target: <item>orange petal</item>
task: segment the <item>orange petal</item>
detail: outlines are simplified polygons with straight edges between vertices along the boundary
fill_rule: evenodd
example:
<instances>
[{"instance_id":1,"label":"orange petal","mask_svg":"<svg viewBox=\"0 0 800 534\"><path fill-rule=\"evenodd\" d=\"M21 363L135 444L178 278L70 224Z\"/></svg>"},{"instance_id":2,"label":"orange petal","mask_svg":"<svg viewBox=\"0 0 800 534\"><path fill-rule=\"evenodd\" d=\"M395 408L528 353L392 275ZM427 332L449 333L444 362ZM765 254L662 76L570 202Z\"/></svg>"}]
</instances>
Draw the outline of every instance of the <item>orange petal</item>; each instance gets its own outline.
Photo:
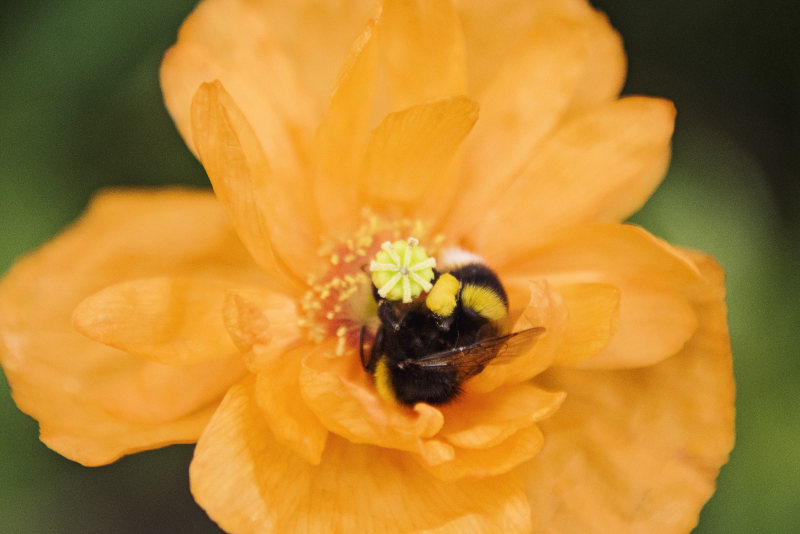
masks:
<instances>
[{"instance_id":1,"label":"orange petal","mask_svg":"<svg viewBox=\"0 0 800 534\"><path fill-rule=\"evenodd\" d=\"M296 452L307 461L313 464L319 464L328 433L317 417L306 404L300 394L299 379L303 357L315 347L301 346L283 353L279 358L274 358L269 365L264 365L256 375L255 394L258 405L276 440Z\"/></svg>"},{"instance_id":2,"label":"orange petal","mask_svg":"<svg viewBox=\"0 0 800 534\"><path fill-rule=\"evenodd\" d=\"M564 339L557 351L554 364L567 364L583 361L596 355L607 346L617 331L619 323L620 290L611 284L593 283L582 283L559 286L558 291L565 303L569 316Z\"/></svg>"},{"instance_id":3,"label":"orange petal","mask_svg":"<svg viewBox=\"0 0 800 534\"><path fill-rule=\"evenodd\" d=\"M596 11L584 0L552 0L545 2L533 2L526 0L498 0L488 3L482 0L458 0L459 13L464 29L468 54L469 82L472 89L479 92L492 81L511 53L524 41L530 29L551 18L568 19L581 25L588 34L586 40L590 47L583 77L577 93L582 94L581 101L601 101L606 95L615 96L621 87L625 72L625 58L619 37L608 24L604 16Z\"/></svg>"},{"instance_id":4,"label":"orange petal","mask_svg":"<svg viewBox=\"0 0 800 534\"><path fill-rule=\"evenodd\" d=\"M338 231L345 235L356 228L358 221L358 192L353 186L353 177L358 175L369 132L375 89L378 55L378 47L374 33L374 26L381 12L377 11L355 43L340 73L328 108L316 134L315 145L315 179L313 185L314 196L323 226L330 232Z\"/></svg>"},{"instance_id":5,"label":"orange petal","mask_svg":"<svg viewBox=\"0 0 800 534\"><path fill-rule=\"evenodd\" d=\"M238 0L208 0L201 3L186 20L180 30L177 43L165 55L161 70L161 82L167 106L184 138L191 149L190 102L200 83L221 79L250 122L278 175L294 175L304 167L314 131L324 111L336 74L354 37L363 24L372 3L360 0L320 3L300 0L291 2L245 2ZM309 46L308 35L313 35L317 46Z\"/></svg>"},{"instance_id":6,"label":"orange petal","mask_svg":"<svg viewBox=\"0 0 800 534\"><path fill-rule=\"evenodd\" d=\"M625 82L627 63L621 36L611 26L605 14L593 10L587 2L564 2L570 5L570 15L580 20L585 32L585 39L588 44L588 54L581 80L572 96L569 113L574 114L588 109L594 106L617 98Z\"/></svg>"},{"instance_id":7,"label":"orange petal","mask_svg":"<svg viewBox=\"0 0 800 534\"><path fill-rule=\"evenodd\" d=\"M468 62L468 80L470 89L474 93L480 94L493 79L511 53L525 38L528 32L547 11L552 11L553 2L532 2L524 0L496 0L492 2L481 0L459 0L457 4L464 35Z\"/></svg>"},{"instance_id":8,"label":"orange petal","mask_svg":"<svg viewBox=\"0 0 800 534\"><path fill-rule=\"evenodd\" d=\"M198 363L238 352L222 324L222 306L227 284L210 280L179 278L151 278L120 283L104 289L83 300L72 315L73 326L89 338L115 348L166 364L187 364Z\"/></svg>"},{"instance_id":9,"label":"orange petal","mask_svg":"<svg viewBox=\"0 0 800 534\"><path fill-rule=\"evenodd\" d=\"M384 0L381 21L377 27L382 61L388 76L392 110L400 109L432 99L466 93L466 64L464 42L459 18L451 0L431 0L412 2L401 0Z\"/></svg>"},{"instance_id":10,"label":"orange petal","mask_svg":"<svg viewBox=\"0 0 800 534\"><path fill-rule=\"evenodd\" d=\"M455 446L468 449L483 449L497 445L518 431L552 415L563 402L565 394L560 392L549 392L525 383L506 386L487 394L474 393L465 395L454 402L442 407L445 418L445 424L439 435Z\"/></svg>"},{"instance_id":11,"label":"orange petal","mask_svg":"<svg viewBox=\"0 0 800 534\"><path fill-rule=\"evenodd\" d=\"M610 368L648 366L662 360L678 351L694 332L697 320L688 300L690 288L699 281L699 272L689 259L666 243L654 237L641 228L629 225L598 225L580 226L554 236L552 241L536 250L524 264L513 267L510 271L526 277L543 277L556 284L594 282L614 285L621 292L618 329L608 346L594 357L576 364L585 367Z\"/></svg>"},{"instance_id":12,"label":"orange petal","mask_svg":"<svg viewBox=\"0 0 800 534\"><path fill-rule=\"evenodd\" d=\"M501 524L508 533L528 532L530 528L529 508L518 478L514 473L481 480L464 480L454 484L443 482L430 475L406 454L381 448L354 444L337 437L331 438L319 466L310 465L274 441L255 403L251 388L243 384L230 391L198 443L190 470L191 487L195 499L224 530L241 533L298 532L435 532L440 534L491 531Z\"/></svg>"},{"instance_id":13,"label":"orange petal","mask_svg":"<svg viewBox=\"0 0 800 534\"><path fill-rule=\"evenodd\" d=\"M303 398L328 429L353 442L371 444L389 448L419 452L429 458L451 458L451 448L431 439L442 427L444 421L441 410L420 402L412 409L380 400L371 378L355 355L333 356L335 348L329 343L306 355L300 377Z\"/></svg>"},{"instance_id":14,"label":"orange petal","mask_svg":"<svg viewBox=\"0 0 800 534\"><path fill-rule=\"evenodd\" d=\"M243 352L243 356L251 371L257 371L272 364L273 360L279 357L288 349L300 343L303 338L299 323L296 302L291 298L280 293L261 290L245 290L227 291L223 312L225 326L234 342Z\"/></svg>"},{"instance_id":15,"label":"orange petal","mask_svg":"<svg viewBox=\"0 0 800 534\"><path fill-rule=\"evenodd\" d=\"M542 433L536 425L530 425L514 433L509 437L496 445L479 450L456 448L454 456L451 460L431 465L424 458L418 463L439 479L445 481L459 481L466 478L483 479L507 473L532 458L541 450L544 440Z\"/></svg>"},{"instance_id":16,"label":"orange petal","mask_svg":"<svg viewBox=\"0 0 800 534\"><path fill-rule=\"evenodd\" d=\"M697 319L689 302L686 297L671 291L654 290L646 286L631 284L621 289L623 295L620 304L619 328L609 344L593 358L576 363L578 367L593 368L638 367L660 361L664 358L677 352L694 332L697 326Z\"/></svg>"},{"instance_id":17,"label":"orange petal","mask_svg":"<svg viewBox=\"0 0 800 534\"><path fill-rule=\"evenodd\" d=\"M272 172L259 142L245 117L219 82L201 84L192 101L191 119L193 136L198 155L208 174L217 196L226 207L240 237L258 263L271 275L291 289L298 290L315 256L318 233L313 208L309 204L303 184L292 178L286 178Z\"/></svg>"},{"instance_id":18,"label":"orange petal","mask_svg":"<svg viewBox=\"0 0 800 534\"><path fill-rule=\"evenodd\" d=\"M561 127L542 145L534 158L518 178L493 205L483 207L487 212L468 237L475 243L470 248L499 265L524 255L554 231L584 222L621 220L640 207L662 179L669 157L675 111L671 103L663 100L640 97L629 97L599 107L573 118Z\"/></svg>"},{"instance_id":19,"label":"orange petal","mask_svg":"<svg viewBox=\"0 0 800 534\"><path fill-rule=\"evenodd\" d=\"M474 131L465 142L464 159L465 175L460 183L462 193L457 196L457 206L450 216L454 224L449 231L458 232L458 225L472 221L475 213L498 197L508 186L531 156L537 145L556 125L566 110L584 69L587 52L582 24L556 16L540 17L517 46L509 52L502 66L478 99L481 105L481 118Z\"/></svg>"},{"instance_id":20,"label":"orange petal","mask_svg":"<svg viewBox=\"0 0 800 534\"><path fill-rule=\"evenodd\" d=\"M694 254L705 278L696 290L693 303L700 320L698 330L680 353L654 366L645 369L601 372L558 369L541 375L543 387L562 389L569 392L565 403L555 415L540 424L545 436L545 447L528 465L527 480L535 531L626 532L688 532L696 525L700 509L714 491L714 481L733 444L734 406L734 389L729 338L726 326L722 270L709 258Z\"/></svg>"},{"instance_id":21,"label":"orange petal","mask_svg":"<svg viewBox=\"0 0 800 534\"><path fill-rule=\"evenodd\" d=\"M126 191L100 194L79 222L45 246L20 261L0 283L0 357L19 408L39 421L43 441L61 454L85 464L95 465L111 462L122 455L175 442L189 442L196 439L228 385L239 379L246 370L239 356L188 366L170 366L151 362L89 340L71 327L71 315L77 304L87 296L126 279L165 276L211 278L237 284L255 284L264 277L238 241L223 210L210 192L177 189L145 192Z\"/></svg>"},{"instance_id":22,"label":"orange petal","mask_svg":"<svg viewBox=\"0 0 800 534\"><path fill-rule=\"evenodd\" d=\"M567 328L567 311L560 296L547 282L506 279L506 288L509 294L509 301L511 305L510 314L512 318L516 318L512 332L534 327L543 327L545 331L530 349L509 361L490 365L479 374L465 383L463 388L468 392L487 392L507 383L518 383L528 380L551 365ZM515 302L526 302L526 305L517 310Z\"/></svg>"},{"instance_id":23,"label":"orange petal","mask_svg":"<svg viewBox=\"0 0 800 534\"><path fill-rule=\"evenodd\" d=\"M427 214L445 208L439 198L434 204L425 200L437 197L437 192L444 191L451 181L447 171L461 142L471 129L478 117L478 106L466 97L450 97L405 109L388 115L372 134L361 170L361 186L366 204L373 206L383 213L394 213L400 216L413 214L417 211Z\"/></svg>"}]
</instances>

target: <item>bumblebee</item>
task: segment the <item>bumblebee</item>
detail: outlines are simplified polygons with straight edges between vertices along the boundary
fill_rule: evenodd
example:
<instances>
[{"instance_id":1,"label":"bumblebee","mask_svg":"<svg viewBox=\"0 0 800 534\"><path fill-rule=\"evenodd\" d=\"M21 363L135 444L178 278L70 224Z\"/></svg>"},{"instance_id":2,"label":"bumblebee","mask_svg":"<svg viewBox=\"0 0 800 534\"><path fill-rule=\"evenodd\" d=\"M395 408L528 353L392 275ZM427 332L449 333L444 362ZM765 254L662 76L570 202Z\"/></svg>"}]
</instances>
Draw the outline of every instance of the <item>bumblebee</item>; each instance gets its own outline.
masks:
<instances>
[{"instance_id":1,"label":"bumblebee","mask_svg":"<svg viewBox=\"0 0 800 534\"><path fill-rule=\"evenodd\" d=\"M381 296L373 285L373 291L380 323L368 355L364 348L365 326L361 332L361 360L365 370L373 375L377 391L382 398L393 400L407 406L420 402L438 405L448 403L459 395L463 382L479 373L488 365L500 357L505 360L514 356L527 347L543 332L544 328L534 328L508 334L508 301L506 293L496 274L482 263L471 262L442 273L434 271L433 285L426 297L407 304L393 302Z\"/></svg>"}]
</instances>

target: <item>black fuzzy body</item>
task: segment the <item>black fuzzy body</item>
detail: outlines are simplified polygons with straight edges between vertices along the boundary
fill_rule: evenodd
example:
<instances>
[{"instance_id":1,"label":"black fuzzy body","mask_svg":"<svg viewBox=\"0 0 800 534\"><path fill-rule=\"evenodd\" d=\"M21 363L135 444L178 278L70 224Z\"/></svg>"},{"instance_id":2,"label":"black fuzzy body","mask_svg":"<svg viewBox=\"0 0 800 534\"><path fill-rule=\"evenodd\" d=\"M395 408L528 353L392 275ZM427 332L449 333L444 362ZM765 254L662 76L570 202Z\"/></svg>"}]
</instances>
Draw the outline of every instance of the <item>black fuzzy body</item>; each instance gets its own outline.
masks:
<instances>
[{"instance_id":1,"label":"black fuzzy body","mask_svg":"<svg viewBox=\"0 0 800 534\"><path fill-rule=\"evenodd\" d=\"M379 360L383 359L389 371L392 393L399 403L409 406L422 402L434 405L446 404L458 396L464 378L458 367L455 357L452 365L428 367L413 363L432 355L463 347L468 347L483 339L498 336L498 325L463 304L460 289L456 297L456 306L448 317L441 317L429 309L422 299L409 305L394 304L380 297L375 293L380 323L368 360L363 362L368 371L374 373ZM461 288L469 284L489 289L500 298L507 307L506 293L496 274L483 264L474 263L462 266L449 272L459 281Z\"/></svg>"}]
</instances>

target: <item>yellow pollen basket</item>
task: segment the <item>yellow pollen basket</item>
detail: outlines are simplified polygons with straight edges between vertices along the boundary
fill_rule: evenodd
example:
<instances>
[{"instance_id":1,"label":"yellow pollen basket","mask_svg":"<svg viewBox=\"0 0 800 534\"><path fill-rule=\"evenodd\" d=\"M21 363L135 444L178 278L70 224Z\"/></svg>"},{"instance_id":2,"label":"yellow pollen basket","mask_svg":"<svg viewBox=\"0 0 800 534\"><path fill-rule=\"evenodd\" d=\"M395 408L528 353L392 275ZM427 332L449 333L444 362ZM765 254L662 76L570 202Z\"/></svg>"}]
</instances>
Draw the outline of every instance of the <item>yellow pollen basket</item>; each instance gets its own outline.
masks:
<instances>
[{"instance_id":1,"label":"yellow pollen basket","mask_svg":"<svg viewBox=\"0 0 800 534\"><path fill-rule=\"evenodd\" d=\"M459 290L460 284L458 280L452 275L448 273L444 273L439 278L426 299L426 304L429 309L441 317L447 317L451 315L456 305L456 296Z\"/></svg>"},{"instance_id":2,"label":"yellow pollen basket","mask_svg":"<svg viewBox=\"0 0 800 534\"><path fill-rule=\"evenodd\" d=\"M436 265L435 259L427 256L424 248L420 247L417 239L411 237L404 241L399 240L392 243L387 241L381 245L381 249L370 263L371 278L380 296L391 301L401 300L405 303L409 303L424 291L430 291L432 287L431 281L434 276L433 269Z\"/></svg>"}]
</instances>

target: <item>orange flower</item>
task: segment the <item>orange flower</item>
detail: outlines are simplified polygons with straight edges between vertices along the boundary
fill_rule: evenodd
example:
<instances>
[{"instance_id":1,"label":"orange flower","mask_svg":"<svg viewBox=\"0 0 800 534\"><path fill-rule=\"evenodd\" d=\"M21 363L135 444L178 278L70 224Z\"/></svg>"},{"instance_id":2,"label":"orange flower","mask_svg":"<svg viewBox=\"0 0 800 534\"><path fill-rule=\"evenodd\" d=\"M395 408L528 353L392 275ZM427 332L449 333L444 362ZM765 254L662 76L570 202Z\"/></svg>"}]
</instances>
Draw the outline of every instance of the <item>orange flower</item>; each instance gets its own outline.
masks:
<instances>
[{"instance_id":1,"label":"orange flower","mask_svg":"<svg viewBox=\"0 0 800 534\"><path fill-rule=\"evenodd\" d=\"M196 500L221 527L232 532L627 532L686 532L693 527L733 443L733 385L721 268L705 254L679 250L622 220L640 207L660 181L667 164L675 110L663 99L618 96L626 66L619 38L602 16L580 0L381 2L370 10L369 2L205 0L189 18L163 62L162 82L168 107L187 143L203 163L217 195L185 190L103 192L75 226L13 267L0 286L2 363L20 408L40 421L42 441L62 454L86 465L106 464L125 454L173 443L198 441L189 476ZM485 258L506 286L515 331L534 325L546 328L536 345L514 360L491 366L465 383L462 395L441 407L418 403L411 409L381 398L359 358L359 331L376 320L366 266L383 241L411 235L434 254L453 246Z\"/></svg>"}]
</instances>

